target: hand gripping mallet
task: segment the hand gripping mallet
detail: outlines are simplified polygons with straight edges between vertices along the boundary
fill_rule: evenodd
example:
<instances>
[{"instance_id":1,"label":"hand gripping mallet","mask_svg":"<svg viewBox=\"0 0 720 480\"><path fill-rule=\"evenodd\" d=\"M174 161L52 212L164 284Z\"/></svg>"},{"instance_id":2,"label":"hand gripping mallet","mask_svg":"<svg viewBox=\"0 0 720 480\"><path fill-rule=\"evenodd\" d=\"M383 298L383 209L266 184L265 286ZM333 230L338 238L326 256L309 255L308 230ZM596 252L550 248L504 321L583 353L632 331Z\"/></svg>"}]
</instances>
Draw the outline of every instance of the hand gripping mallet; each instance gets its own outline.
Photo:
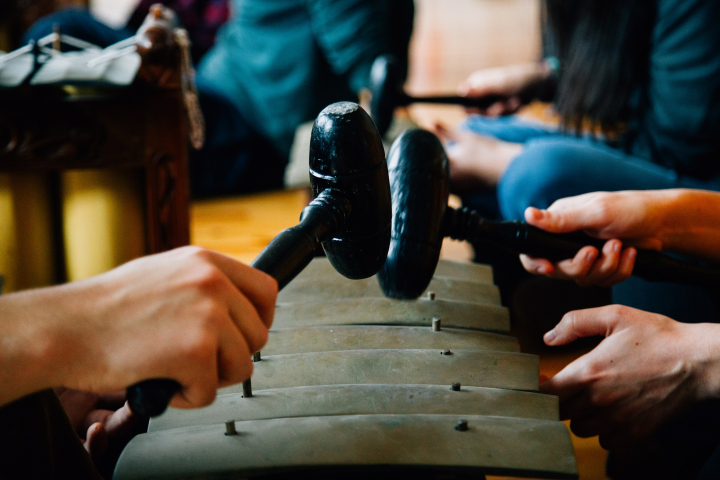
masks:
<instances>
[{"instance_id":1,"label":"hand gripping mallet","mask_svg":"<svg viewBox=\"0 0 720 480\"><path fill-rule=\"evenodd\" d=\"M377 57L371 68L369 89L371 93L370 109L372 118L376 125L381 135L385 134L392 121L395 109L399 107L404 107L414 103L458 105L473 108L485 109L499 101L507 100L508 96L498 95L487 95L479 97L470 97L454 95L420 96L410 96L404 91L398 68L397 62L390 54ZM522 103L527 103L542 93L542 85L539 83L530 85L519 94Z\"/></svg>"},{"instance_id":2,"label":"hand gripping mallet","mask_svg":"<svg viewBox=\"0 0 720 480\"><path fill-rule=\"evenodd\" d=\"M448 206L448 161L441 143L433 133L418 128L405 132L395 141L387 157L391 184L393 219L391 244L385 264L378 274L379 284L388 297L408 299L419 297L429 284L437 265L443 237L486 243L509 251L557 261L572 258L584 246L591 245L601 250L606 241L591 237L581 232L562 234L550 233L522 222L501 222L482 219L476 212L467 208L454 209ZM689 264L652 250L638 250L632 274L648 281L671 282L705 287L720 285L720 270Z\"/></svg>"},{"instance_id":3,"label":"hand gripping mallet","mask_svg":"<svg viewBox=\"0 0 720 480\"><path fill-rule=\"evenodd\" d=\"M329 260L338 272L351 279L360 279L372 276L383 266L390 242L391 202L387 166L380 137L370 117L355 103L341 102L326 107L318 116L313 127L310 150L310 177L314 199L303 211L298 225L283 231L265 248L251 266L274 276L281 290L310 263L317 245L322 245ZM157 416L165 410L171 398L181 389L181 385L173 379L151 379L137 383L128 389L127 396L132 411L142 415Z\"/></svg>"}]
</instances>

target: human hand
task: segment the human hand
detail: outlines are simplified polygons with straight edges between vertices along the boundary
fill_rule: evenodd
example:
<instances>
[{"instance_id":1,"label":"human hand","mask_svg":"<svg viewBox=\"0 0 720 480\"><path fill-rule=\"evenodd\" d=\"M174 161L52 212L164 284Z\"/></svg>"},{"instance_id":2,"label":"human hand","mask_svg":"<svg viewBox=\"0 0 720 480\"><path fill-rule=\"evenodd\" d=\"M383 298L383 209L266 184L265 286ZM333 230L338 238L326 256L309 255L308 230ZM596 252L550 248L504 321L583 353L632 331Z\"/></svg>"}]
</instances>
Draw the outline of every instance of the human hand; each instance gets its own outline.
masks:
<instances>
[{"instance_id":1,"label":"human hand","mask_svg":"<svg viewBox=\"0 0 720 480\"><path fill-rule=\"evenodd\" d=\"M615 305L567 313L555 328L544 336L545 343L551 346L565 345L578 338L599 335L606 337L595 349L566 366L563 370L540 386L540 392L559 396L561 419L571 419L570 429L579 437L600 436L600 445L607 450L628 448L654 432L664 423L679 415L693 403L717 394L718 324L682 324L666 317L626 307Z\"/></svg>"},{"instance_id":2,"label":"human hand","mask_svg":"<svg viewBox=\"0 0 720 480\"><path fill-rule=\"evenodd\" d=\"M477 98L492 95L504 97L501 101L496 102L486 109L470 108L467 112L493 116L506 115L514 113L523 105L523 94L532 86L550 77L550 70L544 62L532 62L534 63L521 64L484 69L473 72L459 87L459 95Z\"/></svg>"},{"instance_id":3,"label":"human hand","mask_svg":"<svg viewBox=\"0 0 720 480\"><path fill-rule=\"evenodd\" d=\"M84 392L60 387L55 390L72 426L83 441L83 445L96 463L102 460L110 442L127 442L126 434L136 423L138 418L130 409L125 399L125 392L104 395L88 392Z\"/></svg>"},{"instance_id":4,"label":"human hand","mask_svg":"<svg viewBox=\"0 0 720 480\"><path fill-rule=\"evenodd\" d=\"M149 378L170 378L178 381L184 388L169 402L173 407L186 408L203 406L213 402L218 388L240 382L250 377L253 369L250 355L265 345L272 320L277 292L277 282L269 276L218 253L196 247L187 247L135 260L105 274L84 281L66 285L63 293L70 299L69 306L81 317L70 325L63 323L59 328L68 331L66 336L84 355L71 358L67 351L61 361L67 365L57 383L70 388L98 393L118 391L130 385Z\"/></svg>"},{"instance_id":5,"label":"human hand","mask_svg":"<svg viewBox=\"0 0 720 480\"><path fill-rule=\"evenodd\" d=\"M529 224L553 233L562 233L582 231L595 238L608 239L601 251L592 246L587 246L578 251L574 258L555 263L521 254L520 259L525 269L531 273L541 274L560 279L571 279L584 286L590 285L611 286L627 279L632 273L637 252L635 248L661 250L663 245L658 235L662 222L662 215L658 213L659 205L657 192L637 191L619 192L596 192L562 199L555 202L545 211L530 207L525 212L525 218Z\"/></svg>"},{"instance_id":6,"label":"human hand","mask_svg":"<svg viewBox=\"0 0 720 480\"><path fill-rule=\"evenodd\" d=\"M512 160L521 153L523 146L519 144L502 141L491 137L479 135L468 131L451 131L438 122L433 131L443 143L449 162L450 186L452 192L460 194L496 185Z\"/></svg>"}]
</instances>

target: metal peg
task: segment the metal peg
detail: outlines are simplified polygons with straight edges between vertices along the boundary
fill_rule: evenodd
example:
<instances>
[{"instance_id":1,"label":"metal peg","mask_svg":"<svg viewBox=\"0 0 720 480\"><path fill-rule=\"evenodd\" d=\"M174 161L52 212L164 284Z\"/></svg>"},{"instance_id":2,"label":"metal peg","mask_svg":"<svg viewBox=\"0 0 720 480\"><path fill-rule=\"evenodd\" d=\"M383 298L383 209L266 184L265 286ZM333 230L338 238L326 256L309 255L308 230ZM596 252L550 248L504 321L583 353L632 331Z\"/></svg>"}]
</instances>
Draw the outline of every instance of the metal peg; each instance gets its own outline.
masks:
<instances>
[{"instance_id":1,"label":"metal peg","mask_svg":"<svg viewBox=\"0 0 720 480\"><path fill-rule=\"evenodd\" d=\"M454 391L460 391L461 389L461 383L459 382L455 382L451 384L451 390Z\"/></svg>"},{"instance_id":2,"label":"metal peg","mask_svg":"<svg viewBox=\"0 0 720 480\"><path fill-rule=\"evenodd\" d=\"M253 396L252 391L251 383L251 379L248 379L242 383L243 394L243 398L249 398Z\"/></svg>"},{"instance_id":3,"label":"metal peg","mask_svg":"<svg viewBox=\"0 0 720 480\"><path fill-rule=\"evenodd\" d=\"M61 51L61 46L60 25L58 24L54 24L53 27L53 32L54 36L53 43L53 49L57 51Z\"/></svg>"},{"instance_id":4,"label":"metal peg","mask_svg":"<svg viewBox=\"0 0 720 480\"><path fill-rule=\"evenodd\" d=\"M462 419L460 420L459 420L455 427L456 430L459 431L463 432L468 430L468 421L463 419Z\"/></svg>"},{"instance_id":5,"label":"metal peg","mask_svg":"<svg viewBox=\"0 0 720 480\"><path fill-rule=\"evenodd\" d=\"M432 330L436 332L441 331L441 319L438 317L434 317L432 320Z\"/></svg>"},{"instance_id":6,"label":"metal peg","mask_svg":"<svg viewBox=\"0 0 720 480\"><path fill-rule=\"evenodd\" d=\"M451 350L447 349L446 349L442 351L441 354L446 356L451 355L452 355L452 354Z\"/></svg>"},{"instance_id":7,"label":"metal peg","mask_svg":"<svg viewBox=\"0 0 720 480\"><path fill-rule=\"evenodd\" d=\"M253 362L257 362L261 361L261 353L262 352L258 351L254 353L252 359Z\"/></svg>"},{"instance_id":8,"label":"metal peg","mask_svg":"<svg viewBox=\"0 0 720 480\"><path fill-rule=\"evenodd\" d=\"M235 420L225 421L226 430L225 435L228 436L238 435L238 433L236 429Z\"/></svg>"},{"instance_id":9,"label":"metal peg","mask_svg":"<svg viewBox=\"0 0 720 480\"><path fill-rule=\"evenodd\" d=\"M428 291L428 299L431 300L435 300L436 296L435 292L433 291Z\"/></svg>"}]
</instances>

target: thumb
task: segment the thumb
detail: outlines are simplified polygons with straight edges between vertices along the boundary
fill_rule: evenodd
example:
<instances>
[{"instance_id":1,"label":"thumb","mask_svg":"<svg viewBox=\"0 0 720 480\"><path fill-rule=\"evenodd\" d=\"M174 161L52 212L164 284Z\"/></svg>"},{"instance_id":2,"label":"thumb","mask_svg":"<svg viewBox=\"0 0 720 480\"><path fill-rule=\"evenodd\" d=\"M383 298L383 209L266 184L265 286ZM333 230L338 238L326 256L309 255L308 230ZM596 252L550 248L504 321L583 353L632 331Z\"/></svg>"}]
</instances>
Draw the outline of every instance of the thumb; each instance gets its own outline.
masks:
<instances>
[{"instance_id":1,"label":"thumb","mask_svg":"<svg viewBox=\"0 0 720 480\"><path fill-rule=\"evenodd\" d=\"M108 417L104 426L109 437L115 437L123 435L131 429L135 425L138 420L138 416L131 410L127 402L123 406Z\"/></svg>"},{"instance_id":2,"label":"thumb","mask_svg":"<svg viewBox=\"0 0 720 480\"><path fill-rule=\"evenodd\" d=\"M526 221L531 225L552 233L566 233L589 228L585 213L582 209L564 209L560 211L546 210L541 210L534 207L528 207L524 213Z\"/></svg>"},{"instance_id":3,"label":"thumb","mask_svg":"<svg viewBox=\"0 0 720 480\"><path fill-rule=\"evenodd\" d=\"M436 122L432 129L433 132L441 141L444 144L448 142L452 142L457 141L457 135L451 130L447 128L444 124L440 122Z\"/></svg>"},{"instance_id":4,"label":"thumb","mask_svg":"<svg viewBox=\"0 0 720 480\"><path fill-rule=\"evenodd\" d=\"M574 311L565 314L561 321L557 324L555 328L545 334L544 340L547 345L554 346L564 345L570 343L579 338L587 337L597 335L609 336L617 325L621 317L618 313L618 306L607 306L603 307Z\"/></svg>"},{"instance_id":5,"label":"thumb","mask_svg":"<svg viewBox=\"0 0 720 480\"><path fill-rule=\"evenodd\" d=\"M98 422L93 424L88 428L86 436L86 441L83 443L86 450L95 462L102 457L107 449L108 445L108 436L102 423Z\"/></svg>"}]
</instances>

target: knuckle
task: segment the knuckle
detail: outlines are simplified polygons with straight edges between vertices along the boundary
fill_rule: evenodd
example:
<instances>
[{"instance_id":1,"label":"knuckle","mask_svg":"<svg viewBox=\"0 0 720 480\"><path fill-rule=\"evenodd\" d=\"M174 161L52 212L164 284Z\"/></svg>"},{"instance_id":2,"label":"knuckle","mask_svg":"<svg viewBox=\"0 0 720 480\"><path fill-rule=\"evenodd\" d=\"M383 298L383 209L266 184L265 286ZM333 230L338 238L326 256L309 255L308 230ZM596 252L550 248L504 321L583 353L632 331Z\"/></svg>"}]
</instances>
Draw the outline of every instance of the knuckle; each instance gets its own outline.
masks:
<instances>
[{"instance_id":1,"label":"knuckle","mask_svg":"<svg viewBox=\"0 0 720 480\"><path fill-rule=\"evenodd\" d=\"M189 258L195 258L204 259L208 258L208 251L204 248L198 246L190 245L191 246L186 246L178 248L177 252L184 256L186 256Z\"/></svg>"},{"instance_id":2,"label":"knuckle","mask_svg":"<svg viewBox=\"0 0 720 480\"><path fill-rule=\"evenodd\" d=\"M225 289L227 285L228 280L222 272L217 268L211 265L207 265L196 270L193 282L194 288L206 294L215 294Z\"/></svg>"},{"instance_id":3,"label":"knuckle","mask_svg":"<svg viewBox=\"0 0 720 480\"><path fill-rule=\"evenodd\" d=\"M574 331L577 327L578 320L576 312L572 311L565 314L565 315L558 326L564 330Z\"/></svg>"},{"instance_id":4,"label":"knuckle","mask_svg":"<svg viewBox=\"0 0 720 480\"><path fill-rule=\"evenodd\" d=\"M267 340L267 333L263 333L260 329L253 329L248 332L246 331L243 336L247 345L248 353L251 354L260 350L266 344Z\"/></svg>"},{"instance_id":5,"label":"knuckle","mask_svg":"<svg viewBox=\"0 0 720 480\"><path fill-rule=\"evenodd\" d=\"M201 368L207 368L213 362L216 357L217 347L217 342L215 336L210 334L206 328L199 328L194 331L186 333L183 345L180 346L180 350L185 358Z\"/></svg>"},{"instance_id":6,"label":"knuckle","mask_svg":"<svg viewBox=\"0 0 720 480\"><path fill-rule=\"evenodd\" d=\"M607 192L597 192L593 200L597 214L602 218L606 218L610 214L612 210L612 202L613 204L612 196Z\"/></svg>"},{"instance_id":7,"label":"knuckle","mask_svg":"<svg viewBox=\"0 0 720 480\"><path fill-rule=\"evenodd\" d=\"M262 328L257 329L254 340L253 344L251 347L252 351L256 352L266 345L269 337L269 333L268 329L260 327Z\"/></svg>"},{"instance_id":8,"label":"knuckle","mask_svg":"<svg viewBox=\"0 0 720 480\"><path fill-rule=\"evenodd\" d=\"M230 385L239 383L244 381L251 377L254 367L252 362L248 358L244 358L236 367L229 370L225 372L225 376L227 381L223 383Z\"/></svg>"},{"instance_id":9,"label":"knuckle","mask_svg":"<svg viewBox=\"0 0 720 480\"><path fill-rule=\"evenodd\" d=\"M224 316L224 311L220 303L211 298L203 298L197 304L194 319L196 323L196 328L206 334L217 329L218 323Z\"/></svg>"},{"instance_id":10,"label":"knuckle","mask_svg":"<svg viewBox=\"0 0 720 480\"><path fill-rule=\"evenodd\" d=\"M208 385L208 387L200 389L195 400L196 406L202 407L207 406L211 404L215 401L217 394L217 390L216 386Z\"/></svg>"},{"instance_id":11,"label":"knuckle","mask_svg":"<svg viewBox=\"0 0 720 480\"><path fill-rule=\"evenodd\" d=\"M610 213L610 206L609 206L606 198L600 197L596 203L596 207L597 213L600 218L607 218Z\"/></svg>"},{"instance_id":12,"label":"knuckle","mask_svg":"<svg viewBox=\"0 0 720 480\"><path fill-rule=\"evenodd\" d=\"M604 307L608 315L612 320L617 321L621 320L629 315L629 308L625 306L621 305L609 305L611 306Z\"/></svg>"},{"instance_id":13,"label":"knuckle","mask_svg":"<svg viewBox=\"0 0 720 480\"><path fill-rule=\"evenodd\" d=\"M244 359L237 369L233 374L234 378L233 381L237 383L242 382L250 378L254 371L254 365L252 361L248 358Z\"/></svg>"},{"instance_id":14,"label":"knuckle","mask_svg":"<svg viewBox=\"0 0 720 480\"><path fill-rule=\"evenodd\" d=\"M584 259L573 259L570 263L567 269L567 273L576 279L576 281L580 281L585 280L588 272L592 266L592 263L588 262Z\"/></svg>"},{"instance_id":15,"label":"knuckle","mask_svg":"<svg viewBox=\"0 0 720 480\"><path fill-rule=\"evenodd\" d=\"M265 301L269 304L274 304L276 300L278 293L278 283L274 278L266 274L262 274L262 286L261 291L265 296Z\"/></svg>"},{"instance_id":16,"label":"knuckle","mask_svg":"<svg viewBox=\"0 0 720 480\"><path fill-rule=\"evenodd\" d=\"M618 271L618 278L624 280L631 276L634 268L634 263L632 262L624 262L624 263Z\"/></svg>"},{"instance_id":17,"label":"knuckle","mask_svg":"<svg viewBox=\"0 0 720 480\"><path fill-rule=\"evenodd\" d=\"M596 388L592 388L593 385L601 375L604 370L602 366L594 362L586 362L583 366L580 372L581 384L585 386L588 391L589 389L588 396L589 399L594 405L599 395Z\"/></svg>"}]
</instances>

